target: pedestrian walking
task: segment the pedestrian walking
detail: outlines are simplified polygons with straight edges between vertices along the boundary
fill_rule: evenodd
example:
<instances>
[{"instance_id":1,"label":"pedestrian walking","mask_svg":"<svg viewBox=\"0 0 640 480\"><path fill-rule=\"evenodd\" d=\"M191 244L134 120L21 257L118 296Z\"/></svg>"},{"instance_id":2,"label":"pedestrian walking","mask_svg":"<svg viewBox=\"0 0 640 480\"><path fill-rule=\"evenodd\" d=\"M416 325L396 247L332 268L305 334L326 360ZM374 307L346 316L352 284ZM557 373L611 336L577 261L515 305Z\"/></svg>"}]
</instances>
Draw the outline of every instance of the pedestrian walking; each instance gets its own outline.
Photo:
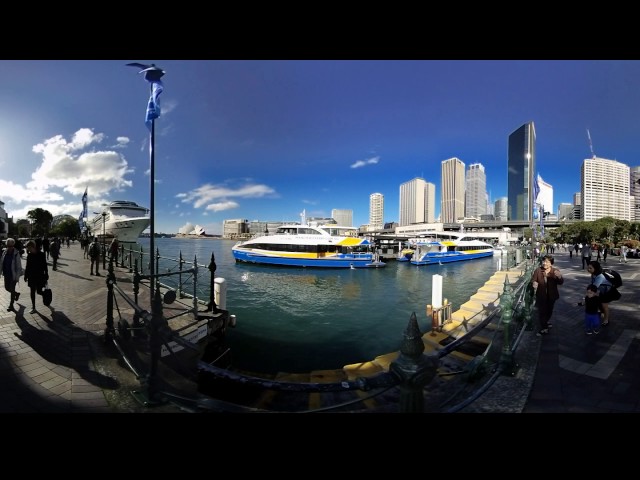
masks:
<instances>
[{"instance_id":1,"label":"pedestrian walking","mask_svg":"<svg viewBox=\"0 0 640 480\"><path fill-rule=\"evenodd\" d=\"M52 241L49 248L50 248L50 253L52 260L52 268L55 272L57 269L57 263L58 259L60 256L60 239L56 236Z\"/></svg>"},{"instance_id":2,"label":"pedestrian walking","mask_svg":"<svg viewBox=\"0 0 640 480\"><path fill-rule=\"evenodd\" d=\"M42 295L44 288L48 281L48 268L45 253L40 249L38 244L34 240L29 240L26 245L27 249L27 257L26 266L24 272L24 279L30 288L30 296L32 305L31 314L36 313L36 308L35 304L36 294Z\"/></svg>"},{"instance_id":3,"label":"pedestrian walking","mask_svg":"<svg viewBox=\"0 0 640 480\"><path fill-rule=\"evenodd\" d=\"M584 319L585 327L585 332L587 335L598 334L600 326L600 318L601 300L598 293L598 287L591 283L587 288L586 294L583 301L577 303L578 306L585 306L585 315Z\"/></svg>"},{"instance_id":4,"label":"pedestrian walking","mask_svg":"<svg viewBox=\"0 0 640 480\"><path fill-rule=\"evenodd\" d=\"M559 298L559 293L558 286L564 284L564 279L559 269L553 266L554 260L552 255L544 255L542 259L541 265L534 271L532 279L532 286L534 290L536 299L536 307L538 312L539 330L536 335L539 336L549 334L549 329L552 325L551 321L555 303Z\"/></svg>"},{"instance_id":5,"label":"pedestrian walking","mask_svg":"<svg viewBox=\"0 0 640 480\"><path fill-rule=\"evenodd\" d=\"M94 275L94 264L95 266L95 275L100 276L99 270L100 250L100 245L97 240L97 237L94 236L92 241L89 246L89 250L88 252L91 264L91 271L90 275Z\"/></svg>"},{"instance_id":6,"label":"pedestrian walking","mask_svg":"<svg viewBox=\"0 0 640 480\"><path fill-rule=\"evenodd\" d=\"M114 264L117 265L119 249L119 243L117 237L114 237L111 243L109 248L110 258L113 259Z\"/></svg>"},{"instance_id":7,"label":"pedestrian walking","mask_svg":"<svg viewBox=\"0 0 640 480\"><path fill-rule=\"evenodd\" d=\"M15 240L12 238L7 238L6 243L6 248L2 253L0 261L1 268L0 275L4 277L4 287L6 291L10 293L10 302L7 311L12 311L14 308L14 301L18 301L20 293L16 291L16 287L19 280L23 273L21 258L20 252L15 247Z\"/></svg>"},{"instance_id":8,"label":"pedestrian walking","mask_svg":"<svg viewBox=\"0 0 640 480\"><path fill-rule=\"evenodd\" d=\"M591 260L591 246L585 243L583 247L582 248L582 269L584 269L588 267L589 263Z\"/></svg>"}]
</instances>

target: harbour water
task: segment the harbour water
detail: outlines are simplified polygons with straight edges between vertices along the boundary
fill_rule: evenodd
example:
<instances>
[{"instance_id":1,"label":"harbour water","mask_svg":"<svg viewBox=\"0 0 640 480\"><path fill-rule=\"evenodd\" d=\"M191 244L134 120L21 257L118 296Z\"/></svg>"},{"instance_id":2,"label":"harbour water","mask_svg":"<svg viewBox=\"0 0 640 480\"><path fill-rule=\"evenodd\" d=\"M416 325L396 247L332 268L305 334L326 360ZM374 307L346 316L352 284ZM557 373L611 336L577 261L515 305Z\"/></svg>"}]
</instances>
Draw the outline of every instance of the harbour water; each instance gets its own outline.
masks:
<instances>
[{"instance_id":1,"label":"harbour water","mask_svg":"<svg viewBox=\"0 0 640 480\"><path fill-rule=\"evenodd\" d=\"M432 302L432 275L442 275L443 297L453 304L454 311L480 288L500 266L503 257L497 256L468 261L420 267L391 259L383 269L302 269L244 264L236 264L231 252L234 240L157 238L154 245L162 257L177 257L181 253L184 260L191 262L197 257L197 264L208 265L213 252L216 264L215 276L225 278L227 285L227 309L237 316L237 326L227 333L234 368L261 373L298 372L341 368L345 365L371 360L377 356L398 350L410 316L415 311L422 332L431 328L426 315L426 305ZM202 269L203 291L208 292L209 271ZM139 239L144 251L148 253L149 239ZM161 263L158 274L175 267Z\"/></svg>"}]
</instances>

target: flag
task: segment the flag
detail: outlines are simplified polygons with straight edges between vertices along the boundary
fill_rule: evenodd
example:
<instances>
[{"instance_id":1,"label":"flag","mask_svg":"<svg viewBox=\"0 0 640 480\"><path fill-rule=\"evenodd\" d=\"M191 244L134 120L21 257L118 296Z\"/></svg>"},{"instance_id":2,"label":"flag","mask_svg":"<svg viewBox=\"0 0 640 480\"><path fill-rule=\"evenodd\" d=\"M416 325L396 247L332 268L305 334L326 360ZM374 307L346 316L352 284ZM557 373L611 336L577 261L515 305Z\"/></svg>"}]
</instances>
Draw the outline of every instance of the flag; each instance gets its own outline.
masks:
<instances>
[{"instance_id":1,"label":"flag","mask_svg":"<svg viewBox=\"0 0 640 480\"><path fill-rule=\"evenodd\" d=\"M88 187L87 187L82 197L82 201L83 209L81 215L84 218L88 217L87 216L87 195Z\"/></svg>"},{"instance_id":2,"label":"flag","mask_svg":"<svg viewBox=\"0 0 640 480\"><path fill-rule=\"evenodd\" d=\"M542 180L539 174L538 174L534 182L533 187L533 204L537 203L537 201L540 191L540 187L539 182Z\"/></svg>"},{"instance_id":3,"label":"flag","mask_svg":"<svg viewBox=\"0 0 640 480\"><path fill-rule=\"evenodd\" d=\"M146 113L145 122L148 128L151 129L152 121L160 116L161 110L159 96L163 91L163 83L159 80L151 81L151 94L148 103Z\"/></svg>"}]
</instances>

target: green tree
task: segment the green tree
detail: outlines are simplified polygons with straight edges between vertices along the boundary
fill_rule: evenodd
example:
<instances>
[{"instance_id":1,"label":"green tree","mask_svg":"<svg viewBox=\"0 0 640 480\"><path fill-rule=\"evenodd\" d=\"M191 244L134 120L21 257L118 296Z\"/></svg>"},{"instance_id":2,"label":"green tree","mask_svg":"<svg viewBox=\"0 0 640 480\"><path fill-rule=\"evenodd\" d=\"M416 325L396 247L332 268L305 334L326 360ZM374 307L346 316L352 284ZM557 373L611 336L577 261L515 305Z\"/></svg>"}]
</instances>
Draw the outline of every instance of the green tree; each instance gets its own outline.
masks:
<instances>
[{"instance_id":1,"label":"green tree","mask_svg":"<svg viewBox=\"0 0 640 480\"><path fill-rule=\"evenodd\" d=\"M72 238L76 238L80 236L80 230L79 225L77 220L72 218L65 218L56 225L51 231L51 236L67 237Z\"/></svg>"},{"instance_id":2,"label":"green tree","mask_svg":"<svg viewBox=\"0 0 640 480\"><path fill-rule=\"evenodd\" d=\"M37 208L27 212L27 217L32 223L30 236L34 238L39 237L44 235L48 235L53 217L53 215L48 211L41 208Z\"/></svg>"}]
</instances>

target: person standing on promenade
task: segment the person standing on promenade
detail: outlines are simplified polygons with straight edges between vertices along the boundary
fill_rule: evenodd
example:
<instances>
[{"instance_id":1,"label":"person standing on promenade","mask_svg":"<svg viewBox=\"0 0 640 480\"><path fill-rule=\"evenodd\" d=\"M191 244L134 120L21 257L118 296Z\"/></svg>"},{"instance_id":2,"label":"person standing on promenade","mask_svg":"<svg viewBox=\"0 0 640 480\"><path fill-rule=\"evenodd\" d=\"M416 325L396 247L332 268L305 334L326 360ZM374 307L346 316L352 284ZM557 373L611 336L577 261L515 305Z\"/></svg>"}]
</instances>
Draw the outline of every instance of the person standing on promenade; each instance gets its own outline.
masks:
<instances>
[{"instance_id":1,"label":"person standing on promenade","mask_svg":"<svg viewBox=\"0 0 640 480\"><path fill-rule=\"evenodd\" d=\"M601 264L597 261L591 261L588 267L588 271L591 276L591 283L595 285L598 289L599 295L601 302L601 310L603 314L603 318L601 326L608 326L609 322L609 302L608 293L612 286L612 285L603 274Z\"/></svg>"},{"instance_id":2,"label":"person standing on promenade","mask_svg":"<svg viewBox=\"0 0 640 480\"><path fill-rule=\"evenodd\" d=\"M41 246L42 244L42 249L46 256L47 261L48 260L50 255L50 242L47 236L43 236Z\"/></svg>"},{"instance_id":3,"label":"person standing on promenade","mask_svg":"<svg viewBox=\"0 0 640 480\"><path fill-rule=\"evenodd\" d=\"M609 250L609 249L608 245L605 245L603 249L603 263L606 263L607 258Z\"/></svg>"},{"instance_id":4,"label":"person standing on promenade","mask_svg":"<svg viewBox=\"0 0 640 480\"><path fill-rule=\"evenodd\" d=\"M4 287L6 291L10 293L10 302L7 311L12 311L14 308L13 303L19 299L20 293L15 291L18 282L23 273L21 258L19 251L15 247L15 240L12 238L7 238L6 243L6 248L2 253L0 261L1 268L0 275L4 277Z\"/></svg>"},{"instance_id":5,"label":"person standing on promenade","mask_svg":"<svg viewBox=\"0 0 640 480\"><path fill-rule=\"evenodd\" d=\"M52 241L50 245L50 254L53 260L52 263L52 268L55 272L57 269L57 262L60 255L60 239L56 236Z\"/></svg>"},{"instance_id":6,"label":"person standing on promenade","mask_svg":"<svg viewBox=\"0 0 640 480\"><path fill-rule=\"evenodd\" d=\"M591 260L591 248L589 244L585 243L583 247L582 248L582 269L583 269L587 268L589 263Z\"/></svg>"},{"instance_id":7,"label":"person standing on promenade","mask_svg":"<svg viewBox=\"0 0 640 480\"><path fill-rule=\"evenodd\" d=\"M24 279L28 284L30 288L30 296L32 305L31 314L36 313L35 301L36 293L42 295L43 289L47 283L49 278L46 257L45 253L41 251L36 242L29 240L26 245L27 249L27 256L26 267L24 273Z\"/></svg>"},{"instance_id":8,"label":"person standing on promenade","mask_svg":"<svg viewBox=\"0 0 640 480\"><path fill-rule=\"evenodd\" d=\"M117 239L117 237L114 237L110 245L109 250L110 254L110 258L112 258L114 262L114 264L117 264L118 255L119 251L119 243Z\"/></svg>"},{"instance_id":9,"label":"person standing on promenade","mask_svg":"<svg viewBox=\"0 0 640 480\"><path fill-rule=\"evenodd\" d=\"M92 241L89 247L88 252L91 264L91 271L90 275L94 275L94 264L95 266L95 275L100 277L99 271L100 249L100 245L97 240L97 237L94 236Z\"/></svg>"},{"instance_id":10,"label":"person standing on promenade","mask_svg":"<svg viewBox=\"0 0 640 480\"><path fill-rule=\"evenodd\" d=\"M583 301L577 303L578 306L585 306L585 331L587 335L598 334L600 325L600 316L601 300L598 294L598 287L593 284L587 286L586 296Z\"/></svg>"},{"instance_id":11,"label":"person standing on promenade","mask_svg":"<svg viewBox=\"0 0 640 480\"><path fill-rule=\"evenodd\" d=\"M558 285L564 284L564 279L559 269L553 266L554 260L552 255L545 255L542 259L541 265L534 272L532 278L532 286L534 290L536 299L536 307L538 311L538 318L540 328L536 335L541 336L549 333L549 329L552 325L550 321L556 301L559 297Z\"/></svg>"}]
</instances>

